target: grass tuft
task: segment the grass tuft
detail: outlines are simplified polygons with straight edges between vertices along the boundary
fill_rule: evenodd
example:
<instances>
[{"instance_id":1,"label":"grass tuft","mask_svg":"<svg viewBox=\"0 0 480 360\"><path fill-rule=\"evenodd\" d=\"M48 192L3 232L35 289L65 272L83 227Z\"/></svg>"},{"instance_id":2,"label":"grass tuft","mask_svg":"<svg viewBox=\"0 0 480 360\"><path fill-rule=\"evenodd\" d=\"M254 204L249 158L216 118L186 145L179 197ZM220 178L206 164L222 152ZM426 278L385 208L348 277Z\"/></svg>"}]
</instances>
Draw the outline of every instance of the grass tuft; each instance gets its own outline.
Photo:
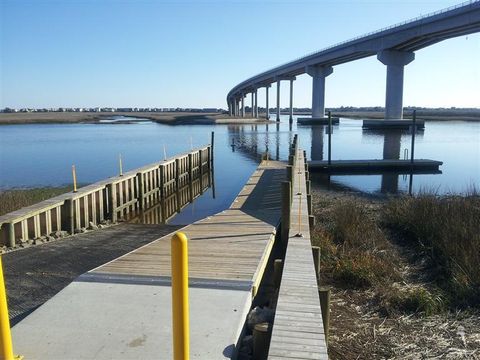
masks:
<instances>
[{"instance_id":1,"label":"grass tuft","mask_svg":"<svg viewBox=\"0 0 480 360\"><path fill-rule=\"evenodd\" d=\"M431 269L434 270L434 279L437 285L445 291L452 303L458 306L478 305L480 293L480 197L474 188L467 196L451 196L439 197L431 193L423 193L416 197L405 197L392 200L383 209L383 220L385 225L400 232L404 241L415 246L421 252L429 258L432 263Z\"/></svg>"},{"instance_id":2,"label":"grass tuft","mask_svg":"<svg viewBox=\"0 0 480 360\"><path fill-rule=\"evenodd\" d=\"M333 205L330 222L325 228L316 228L313 237L313 245L321 247L322 272L327 274L341 286L358 289L366 288L397 279L397 273L392 262L386 256L386 250L388 243L375 221L369 215L365 206L353 200L349 200Z\"/></svg>"}]
</instances>

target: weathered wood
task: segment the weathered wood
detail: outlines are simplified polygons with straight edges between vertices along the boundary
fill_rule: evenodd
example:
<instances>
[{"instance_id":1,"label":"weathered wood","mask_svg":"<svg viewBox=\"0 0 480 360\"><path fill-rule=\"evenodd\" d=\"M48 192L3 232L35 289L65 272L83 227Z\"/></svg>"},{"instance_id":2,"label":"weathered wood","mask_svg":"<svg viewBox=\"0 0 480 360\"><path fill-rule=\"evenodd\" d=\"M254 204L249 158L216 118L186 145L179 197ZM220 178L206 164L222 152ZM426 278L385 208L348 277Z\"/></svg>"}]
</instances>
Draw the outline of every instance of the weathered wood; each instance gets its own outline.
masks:
<instances>
[{"instance_id":1,"label":"weathered wood","mask_svg":"<svg viewBox=\"0 0 480 360\"><path fill-rule=\"evenodd\" d=\"M206 172L210 169L211 157L211 145L174 157L160 163L151 164L119 176L80 188L77 192L64 194L15 211L0 217L0 238L4 244L11 244L6 223L20 224L17 232L22 231L21 237L23 240L44 235L48 235L53 231L64 229L72 233L83 226L88 227L90 222L96 224L103 221L107 215L112 221L116 222L118 217L143 207L146 203L150 204L159 199L164 191L164 199L169 195L174 194L178 183L181 189L192 180L191 174L201 174L199 190L203 192L209 179ZM180 192L177 205L172 203L173 208L183 208L188 192ZM176 178L175 159L180 159L180 169ZM195 192L190 191L190 197L196 197ZM21 238L17 233L14 238ZM190 163L190 157L195 164Z\"/></svg>"},{"instance_id":2,"label":"weathered wood","mask_svg":"<svg viewBox=\"0 0 480 360\"><path fill-rule=\"evenodd\" d=\"M325 340L327 347L328 345L329 329L330 307L330 289L326 287L320 287L319 290L319 295L321 307L323 323L323 325L325 333Z\"/></svg>"},{"instance_id":3,"label":"weathered wood","mask_svg":"<svg viewBox=\"0 0 480 360\"><path fill-rule=\"evenodd\" d=\"M15 247L15 228L14 223L6 223L8 235L8 241L9 245L11 248Z\"/></svg>"},{"instance_id":4,"label":"weathered wood","mask_svg":"<svg viewBox=\"0 0 480 360\"><path fill-rule=\"evenodd\" d=\"M288 235L290 230L291 218L290 219L291 211L291 184L288 180L284 182L282 182L281 189L282 206L281 221L281 239L282 243L286 244L288 240Z\"/></svg>"},{"instance_id":5,"label":"weathered wood","mask_svg":"<svg viewBox=\"0 0 480 360\"><path fill-rule=\"evenodd\" d=\"M107 185L108 192L109 206L109 215L110 219L113 223L117 221L117 203L116 184L112 183Z\"/></svg>"},{"instance_id":6,"label":"weathered wood","mask_svg":"<svg viewBox=\"0 0 480 360\"><path fill-rule=\"evenodd\" d=\"M317 278L311 244L309 227L310 219L307 201L307 189L303 153L296 142L292 147L296 157L292 187L292 198L290 218L295 220L296 224L290 228L281 281L277 302L268 357L269 360L282 359L328 359L326 348L317 283ZM301 236L296 235L301 232Z\"/></svg>"},{"instance_id":7,"label":"weathered wood","mask_svg":"<svg viewBox=\"0 0 480 360\"><path fill-rule=\"evenodd\" d=\"M253 331L253 358L256 360L263 360L267 358L268 352L269 343L270 327L270 323L264 322L266 323L255 324Z\"/></svg>"},{"instance_id":8,"label":"weathered wood","mask_svg":"<svg viewBox=\"0 0 480 360\"><path fill-rule=\"evenodd\" d=\"M320 274L320 247L316 246L312 246L312 252L314 263L315 270L317 278L318 281Z\"/></svg>"}]
</instances>

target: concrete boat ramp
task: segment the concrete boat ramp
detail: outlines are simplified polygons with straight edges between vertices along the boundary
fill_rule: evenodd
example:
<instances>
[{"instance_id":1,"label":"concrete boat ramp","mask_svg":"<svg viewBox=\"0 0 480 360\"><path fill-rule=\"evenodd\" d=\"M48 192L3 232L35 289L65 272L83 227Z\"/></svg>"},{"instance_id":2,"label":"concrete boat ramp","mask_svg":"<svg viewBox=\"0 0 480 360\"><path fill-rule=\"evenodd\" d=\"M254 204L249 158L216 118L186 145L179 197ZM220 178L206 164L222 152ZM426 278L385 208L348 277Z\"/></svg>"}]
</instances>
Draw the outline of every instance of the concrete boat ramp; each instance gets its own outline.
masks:
<instances>
[{"instance_id":1,"label":"concrete boat ramp","mask_svg":"<svg viewBox=\"0 0 480 360\"><path fill-rule=\"evenodd\" d=\"M55 296L12 328L14 351L28 359L172 359L172 335L170 269L170 234L82 275ZM280 183L285 179L285 164L271 161L261 163L237 197L230 208L220 213L192 224L183 229L189 239L190 315L190 346L192 359L221 359L233 357L248 312L259 285L275 239L275 230L280 218Z\"/></svg>"}]
</instances>

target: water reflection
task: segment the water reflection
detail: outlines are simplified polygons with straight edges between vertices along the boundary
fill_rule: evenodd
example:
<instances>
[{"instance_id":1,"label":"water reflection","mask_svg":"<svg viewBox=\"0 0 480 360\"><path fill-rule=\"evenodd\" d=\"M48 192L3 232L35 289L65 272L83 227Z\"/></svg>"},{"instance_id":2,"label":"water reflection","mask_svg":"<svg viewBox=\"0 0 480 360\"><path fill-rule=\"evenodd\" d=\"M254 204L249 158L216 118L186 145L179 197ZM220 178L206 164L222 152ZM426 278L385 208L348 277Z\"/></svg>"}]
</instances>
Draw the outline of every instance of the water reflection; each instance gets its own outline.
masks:
<instances>
[{"instance_id":1,"label":"water reflection","mask_svg":"<svg viewBox=\"0 0 480 360\"><path fill-rule=\"evenodd\" d=\"M215 200L215 191L213 167L210 169L206 166L203 174L199 174L190 181L184 185L180 186L176 189L172 187L166 189L165 197L156 203L144 210L139 210L129 213L127 221L131 223L152 224L165 224L176 215L180 213L184 208L191 204L193 205L195 200L201 196L207 189L212 188L212 195Z\"/></svg>"},{"instance_id":2,"label":"water reflection","mask_svg":"<svg viewBox=\"0 0 480 360\"><path fill-rule=\"evenodd\" d=\"M105 124L51 124L13 125L0 127L0 190L23 187L59 186L71 183L71 164L75 163L80 183L87 184L118 174L117 162L118 154L123 154L125 170L134 169L163 158L163 145L169 155L186 152L193 146L201 146L210 140L210 131L215 131L215 186L215 200L211 188L180 214L170 221L183 224L200 219L227 208L252 174L263 155L268 152L270 159L283 160L288 159L288 144L298 132L300 148L306 149L311 160L326 160L328 153L328 141L325 126L297 126L296 121L289 125L288 116L282 117L280 122L258 125L237 125L171 126L155 123L118 124L114 126ZM480 122L435 121L427 122L424 132L417 132L415 157L443 161L441 175L415 173L415 179L408 175L385 173L323 176L311 174L313 180L320 186L328 186L332 189L350 189L369 193L408 192L410 187L414 193L426 187L437 189L439 193L464 191L468 185L480 186ZM363 130L361 121L341 119L339 125L335 125L332 137L332 160L377 159L403 159L405 149L410 150L411 133Z\"/></svg>"},{"instance_id":3,"label":"water reflection","mask_svg":"<svg viewBox=\"0 0 480 360\"><path fill-rule=\"evenodd\" d=\"M332 138L332 159L351 160L363 152L361 146L355 147L350 144L350 154L342 159L337 153L338 146L345 146L338 137L342 137L346 132L341 125L332 126L332 134L328 134L328 126L320 125L298 127L292 132L292 124L280 124L266 125L256 130L257 126L233 126L229 127L230 145L232 152L236 151L249 158L258 161L267 153L269 157L278 160L282 158L281 153L287 149L295 133L301 134L308 130L310 139L306 145L304 137L302 147L310 149L310 159L320 161L326 160L329 149L324 137ZM394 193L405 191L412 192L413 174L409 172L408 177L404 174L402 186L399 186L401 171L387 171L377 172L359 172L349 177L355 184L351 186L348 181L344 182L348 175L316 175L312 177L321 185L332 189L349 188L361 191L363 183L367 183L366 178L379 177L379 186L376 191L383 194ZM373 138L377 143L381 138L381 156L376 157L366 155L359 158L364 160L373 159L396 160L401 159L402 153L408 154L409 147L402 150L402 140L410 140L410 131L400 129L378 130L362 130L359 126L356 134L360 133L362 141L370 142ZM273 125L275 134L270 134ZM423 131L418 134L423 135Z\"/></svg>"}]
</instances>

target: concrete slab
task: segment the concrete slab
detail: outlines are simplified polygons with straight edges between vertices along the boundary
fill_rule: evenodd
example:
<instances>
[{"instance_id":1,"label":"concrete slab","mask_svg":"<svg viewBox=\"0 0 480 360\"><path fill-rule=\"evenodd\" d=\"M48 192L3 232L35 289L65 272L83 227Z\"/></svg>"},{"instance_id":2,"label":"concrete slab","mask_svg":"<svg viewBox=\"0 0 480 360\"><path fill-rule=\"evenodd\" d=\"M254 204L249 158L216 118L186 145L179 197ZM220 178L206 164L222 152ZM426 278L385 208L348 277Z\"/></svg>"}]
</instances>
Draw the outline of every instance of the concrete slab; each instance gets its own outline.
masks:
<instances>
[{"instance_id":1,"label":"concrete slab","mask_svg":"<svg viewBox=\"0 0 480 360\"><path fill-rule=\"evenodd\" d=\"M87 282L75 281L13 328L12 333L15 352L30 360L37 359L61 360L74 359L172 359L171 298L171 290L169 286ZM231 359L241 329L238 324L243 324L251 301L251 291L204 288L190 288L189 293L190 301L191 359Z\"/></svg>"}]
</instances>

